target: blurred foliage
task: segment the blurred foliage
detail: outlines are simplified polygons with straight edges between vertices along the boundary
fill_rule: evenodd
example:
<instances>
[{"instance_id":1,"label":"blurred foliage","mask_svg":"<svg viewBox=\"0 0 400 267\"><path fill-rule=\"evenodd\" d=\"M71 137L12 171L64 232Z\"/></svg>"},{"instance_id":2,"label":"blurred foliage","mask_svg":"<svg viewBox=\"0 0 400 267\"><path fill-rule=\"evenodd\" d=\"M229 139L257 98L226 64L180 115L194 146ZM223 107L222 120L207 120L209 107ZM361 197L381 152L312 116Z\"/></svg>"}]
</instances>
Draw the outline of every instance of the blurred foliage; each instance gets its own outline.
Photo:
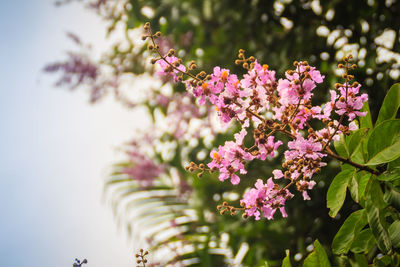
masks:
<instances>
[{"instance_id":1,"label":"blurred foliage","mask_svg":"<svg viewBox=\"0 0 400 267\"><path fill-rule=\"evenodd\" d=\"M369 95L372 118L376 118L387 89L400 77L400 48L399 37L400 21L397 16L400 12L400 4L395 1L345 1L341 0L327 1L190 0L132 0L126 1L98 0L86 2L89 7L95 10L109 22L109 35L118 30L118 25L123 25L128 48L122 49L119 43L105 53L99 64L111 67L115 75L132 74L138 77L154 69L149 64L144 44L133 39L130 32L141 28L145 22L150 21L153 29L162 31L164 37L161 46L164 51L174 47L186 61L195 60L201 68L209 73L215 65L228 68L237 73L244 73L234 63L238 49L245 49L248 56L254 55L259 62L267 64L281 76L294 60L306 60L321 71L327 78L316 94L316 101L324 102L328 97L327 90L337 82L336 64L344 55L353 54L359 67L354 75ZM176 263L195 258L200 259L196 266L217 266L234 264L234 254L249 246L241 263L246 266L265 266L265 260L270 267L280 265L288 248L299 264L310 251L310 245L318 243L318 253L322 253L322 246L329 249L335 235L346 218L361 206L348 196L339 214L333 219L329 217L325 197L330 183L338 171L339 163L333 159L316 178L317 185L311 193L311 201L304 201L297 196L287 203L288 218L278 218L273 221L262 221L242 220L239 216L219 215L215 207L224 200L239 207L239 196L232 190L241 194L259 178L271 177L271 171L281 165L279 157L268 162L254 161L248 168L249 172L235 189L229 182L221 183L215 175L206 174L201 178L184 170L188 162L209 162L201 154L207 155L211 149L232 138L234 126L229 131L208 133L213 136L211 143L206 141L207 135L192 135L188 138L165 132L154 138L150 153L156 162L167 166L165 175L159 177L152 187L142 188L122 171L125 163L115 166L115 172L106 186L107 190L118 190L111 196L117 216L125 218L124 222L130 227L136 224L136 231L154 227L154 234L168 230L168 226L157 228L161 223L174 221L183 216L189 216L184 211L195 211L190 221L177 224L186 226L181 229L179 238L173 235L165 239L171 243L178 241L193 245L196 250L192 253L177 252ZM161 113L167 118L177 110L170 104L184 94L182 85L173 85L168 104L163 105L151 98L136 104L146 106L156 125ZM143 216L139 223L137 217L124 216L129 212L146 211L146 206L163 211L156 216L150 212ZM183 196L172 182L177 176L191 188L190 193ZM139 192L147 192L141 203L125 203L130 198ZM164 144L173 144L167 156L157 148ZM205 119L211 112L209 108L196 114L195 118ZM328 249L329 258L340 266L344 263ZM169 242L164 241L157 244L149 242L155 250ZM222 246L231 249L231 253L213 250ZM155 197L154 190L164 190L165 195ZM168 207L177 205L183 209L169 209ZM149 222L146 216L159 217ZM221 236L225 232L229 237L227 241ZM156 88L154 97L163 90ZM165 87L168 81L164 80L160 87ZM180 120L191 120L180 116ZM219 258L211 255L223 254Z\"/></svg>"}]
</instances>

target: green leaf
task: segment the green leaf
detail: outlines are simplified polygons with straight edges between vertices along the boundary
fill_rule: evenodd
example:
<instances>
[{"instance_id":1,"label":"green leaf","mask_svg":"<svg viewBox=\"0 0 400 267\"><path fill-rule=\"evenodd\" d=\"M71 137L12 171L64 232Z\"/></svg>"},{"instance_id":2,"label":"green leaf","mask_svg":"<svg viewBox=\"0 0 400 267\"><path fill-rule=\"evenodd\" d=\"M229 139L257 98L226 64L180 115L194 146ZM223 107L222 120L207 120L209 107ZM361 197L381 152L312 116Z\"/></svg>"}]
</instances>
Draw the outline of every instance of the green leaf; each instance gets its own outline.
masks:
<instances>
[{"instance_id":1,"label":"green leaf","mask_svg":"<svg viewBox=\"0 0 400 267\"><path fill-rule=\"evenodd\" d=\"M378 254L378 255L373 261L373 266L382 267L390 266L391 262L391 258L387 255L385 255L383 256ZM377 257L380 256L379 258Z\"/></svg>"},{"instance_id":2,"label":"green leaf","mask_svg":"<svg viewBox=\"0 0 400 267\"><path fill-rule=\"evenodd\" d=\"M356 265L352 265L352 266L363 267L367 267L369 266L366 258L365 255L361 254L354 254L355 259L356 263Z\"/></svg>"},{"instance_id":3,"label":"green leaf","mask_svg":"<svg viewBox=\"0 0 400 267\"><path fill-rule=\"evenodd\" d=\"M373 127L370 110L368 101L367 100L364 104L362 109L360 110L363 112L367 112L366 116L360 117L359 118L360 124L360 128L372 129Z\"/></svg>"},{"instance_id":4,"label":"green leaf","mask_svg":"<svg viewBox=\"0 0 400 267\"><path fill-rule=\"evenodd\" d=\"M390 162L400 157L400 120L386 120L374 128L368 140L368 151L369 159L366 165L376 165L385 163Z\"/></svg>"},{"instance_id":5,"label":"green leaf","mask_svg":"<svg viewBox=\"0 0 400 267\"><path fill-rule=\"evenodd\" d=\"M358 203L362 200L366 187L371 176L371 174L364 171L360 172L354 172L349 185L349 190L354 201Z\"/></svg>"},{"instance_id":6,"label":"green leaf","mask_svg":"<svg viewBox=\"0 0 400 267\"><path fill-rule=\"evenodd\" d=\"M332 244L332 250L334 254L346 254L349 250L351 246L354 241L356 236L367 223L367 220L364 208L363 210L359 210L352 213L345 221L334 238Z\"/></svg>"},{"instance_id":7,"label":"green leaf","mask_svg":"<svg viewBox=\"0 0 400 267\"><path fill-rule=\"evenodd\" d=\"M398 83L391 87L385 97L381 108L379 112L376 124L377 125L386 120L392 119L395 118L395 117L400 106L400 84Z\"/></svg>"},{"instance_id":8,"label":"green leaf","mask_svg":"<svg viewBox=\"0 0 400 267\"><path fill-rule=\"evenodd\" d=\"M395 160L389 163L387 167L388 170L392 170L398 167L400 167L400 157Z\"/></svg>"},{"instance_id":9,"label":"green leaf","mask_svg":"<svg viewBox=\"0 0 400 267\"><path fill-rule=\"evenodd\" d=\"M400 167L394 167L391 169L386 171L380 175L376 177L378 180L383 181L394 181L400 179Z\"/></svg>"},{"instance_id":10,"label":"green leaf","mask_svg":"<svg viewBox=\"0 0 400 267\"><path fill-rule=\"evenodd\" d=\"M343 134L341 134L339 140L334 142L334 146L336 151L341 157L348 158L349 156L349 154Z\"/></svg>"},{"instance_id":11,"label":"green leaf","mask_svg":"<svg viewBox=\"0 0 400 267\"><path fill-rule=\"evenodd\" d=\"M385 202L391 205L397 209L399 212L400 210L400 194L399 190L393 187L389 187L386 191L384 195L384 198Z\"/></svg>"},{"instance_id":12,"label":"green leaf","mask_svg":"<svg viewBox=\"0 0 400 267\"><path fill-rule=\"evenodd\" d=\"M400 248L400 221L396 220L398 221L393 222L390 226L388 230L392 243L395 248Z\"/></svg>"},{"instance_id":13,"label":"green leaf","mask_svg":"<svg viewBox=\"0 0 400 267\"><path fill-rule=\"evenodd\" d=\"M377 181L373 181L367 196L365 204L365 208L367 212L367 218L373 234L376 240L378 248L385 254L390 253L392 249L391 246L392 246L389 234L387 230L388 226L385 220L383 209L385 206L383 199L383 194L380 187L379 183Z\"/></svg>"},{"instance_id":14,"label":"green leaf","mask_svg":"<svg viewBox=\"0 0 400 267\"><path fill-rule=\"evenodd\" d=\"M331 266L327 256L326 252L318 240L315 240L314 244L314 248L313 252L309 254L305 260L304 259L303 267L315 267L313 266L320 267L329 267Z\"/></svg>"},{"instance_id":15,"label":"green leaf","mask_svg":"<svg viewBox=\"0 0 400 267\"><path fill-rule=\"evenodd\" d=\"M327 207L330 209L329 214L331 217L335 217L342 206L345 200L347 187L353 175L353 172L355 172L355 168L346 168L336 175L331 184L328 190L327 195Z\"/></svg>"},{"instance_id":16,"label":"green leaf","mask_svg":"<svg viewBox=\"0 0 400 267\"><path fill-rule=\"evenodd\" d=\"M362 128L353 132L348 136L346 138L345 142L350 156L354 154L357 148L360 146L363 139L366 135L367 135L368 131L366 128Z\"/></svg>"},{"instance_id":17,"label":"green leaf","mask_svg":"<svg viewBox=\"0 0 400 267\"><path fill-rule=\"evenodd\" d=\"M375 239L370 228L363 230L356 235L350 249L353 253L368 253L376 243Z\"/></svg>"},{"instance_id":18,"label":"green leaf","mask_svg":"<svg viewBox=\"0 0 400 267\"><path fill-rule=\"evenodd\" d=\"M292 266L290 260L290 251L288 250L286 250L286 256L283 260L282 265L282 267L290 267Z\"/></svg>"}]
</instances>

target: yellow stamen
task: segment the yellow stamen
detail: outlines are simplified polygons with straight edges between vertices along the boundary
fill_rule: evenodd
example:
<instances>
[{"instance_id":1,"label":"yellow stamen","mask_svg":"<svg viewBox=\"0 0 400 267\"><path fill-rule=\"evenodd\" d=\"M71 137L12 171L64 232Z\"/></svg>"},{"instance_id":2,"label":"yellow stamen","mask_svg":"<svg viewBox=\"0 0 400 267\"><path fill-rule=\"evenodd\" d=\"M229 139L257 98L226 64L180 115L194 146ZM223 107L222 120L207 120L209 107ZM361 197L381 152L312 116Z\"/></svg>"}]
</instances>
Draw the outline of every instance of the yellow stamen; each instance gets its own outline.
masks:
<instances>
[{"instance_id":1,"label":"yellow stamen","mask_svg":"<svg viewBox=\"0 0 400 267\"><path fill-rule=\"evenodd\" d=\"M218 152L215 151L212 156L216 161L220 161L220 154L219 156Z\"/></svg>"},{"instance_id":2,"label":"yellow stamen","mask_svg":"<svg viewBox=\"0 0 400 267\"><path fill-rule=\"evenodd\" d=\"M224 80L226 80L228 76L228 72L227 71L223 71L222 75L221 73L221 78Z\"/></svg>"},{"instance_id":3,"label":"yellow stamen","mask_svg":"<svg viewBox=\"0 0 400 267\"><path fill-rule=\"evenodd\" d=\"M265 64L262 66L264 70L268 69L270 67L266 64Z\"/></svg>"}]
</instances>

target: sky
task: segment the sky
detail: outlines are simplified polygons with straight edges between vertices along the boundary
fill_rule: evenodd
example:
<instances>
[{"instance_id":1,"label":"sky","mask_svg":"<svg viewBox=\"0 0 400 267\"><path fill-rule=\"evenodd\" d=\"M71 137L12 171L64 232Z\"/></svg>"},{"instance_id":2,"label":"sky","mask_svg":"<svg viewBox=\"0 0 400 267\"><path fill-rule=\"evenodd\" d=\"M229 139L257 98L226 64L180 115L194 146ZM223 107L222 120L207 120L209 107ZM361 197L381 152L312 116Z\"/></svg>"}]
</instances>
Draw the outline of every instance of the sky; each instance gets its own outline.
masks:
<instances>
[{"instance_id":1,"label":"sky","mask_svg":"<svg viewBox=\"0 0 400 267\"><path fill-rule=\"evenodd\" d=\"M104 23L96 16L77 3L59 7L54 7L54 0L4 0L0 10L0 31L2 35L0 42L0 95L1 150L0 159L0 251L1 267L37 267L72 266L75 258L88 258L88 267L134 266L134 252L126 234L118 228L113 217L111 207L107 205L103 193L103 182L110 170L110 165L121 158L120 146L132 137L138 125L144 125L141 112L133 112L114 102L111 98L94 105L89 105L87 91L70 91L54 87L55 77L42 72L43 66L63 57L63 53L73 45L65 36L66 31L77 32L84 41L91 42L99 49L104 48Z\"/></svg>"}]
</instances>

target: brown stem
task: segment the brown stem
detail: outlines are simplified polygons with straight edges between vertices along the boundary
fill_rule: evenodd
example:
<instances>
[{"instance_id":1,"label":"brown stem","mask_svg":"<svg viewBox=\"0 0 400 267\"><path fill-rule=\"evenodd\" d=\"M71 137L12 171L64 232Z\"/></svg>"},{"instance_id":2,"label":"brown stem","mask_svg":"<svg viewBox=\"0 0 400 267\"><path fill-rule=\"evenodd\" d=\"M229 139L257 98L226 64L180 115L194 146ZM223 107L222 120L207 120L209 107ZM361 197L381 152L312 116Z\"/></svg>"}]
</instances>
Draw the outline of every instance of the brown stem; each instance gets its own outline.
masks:
<instances>
[{"instance_id":1,"label":"brown stem","mask_svg":"<svg viewBox=\"0 0 400 267\"><path fill-rule=\"evenodd\" d=\"M364 165L359 164L354 162L349 159L344 158L338 155L333 152L328 148L326 148L325 151L328 155L344 163L346 163L355 167L361 170L367 171L375 175L379 175L382 173L369 167Z\"/></svg>"}]
</instances>

